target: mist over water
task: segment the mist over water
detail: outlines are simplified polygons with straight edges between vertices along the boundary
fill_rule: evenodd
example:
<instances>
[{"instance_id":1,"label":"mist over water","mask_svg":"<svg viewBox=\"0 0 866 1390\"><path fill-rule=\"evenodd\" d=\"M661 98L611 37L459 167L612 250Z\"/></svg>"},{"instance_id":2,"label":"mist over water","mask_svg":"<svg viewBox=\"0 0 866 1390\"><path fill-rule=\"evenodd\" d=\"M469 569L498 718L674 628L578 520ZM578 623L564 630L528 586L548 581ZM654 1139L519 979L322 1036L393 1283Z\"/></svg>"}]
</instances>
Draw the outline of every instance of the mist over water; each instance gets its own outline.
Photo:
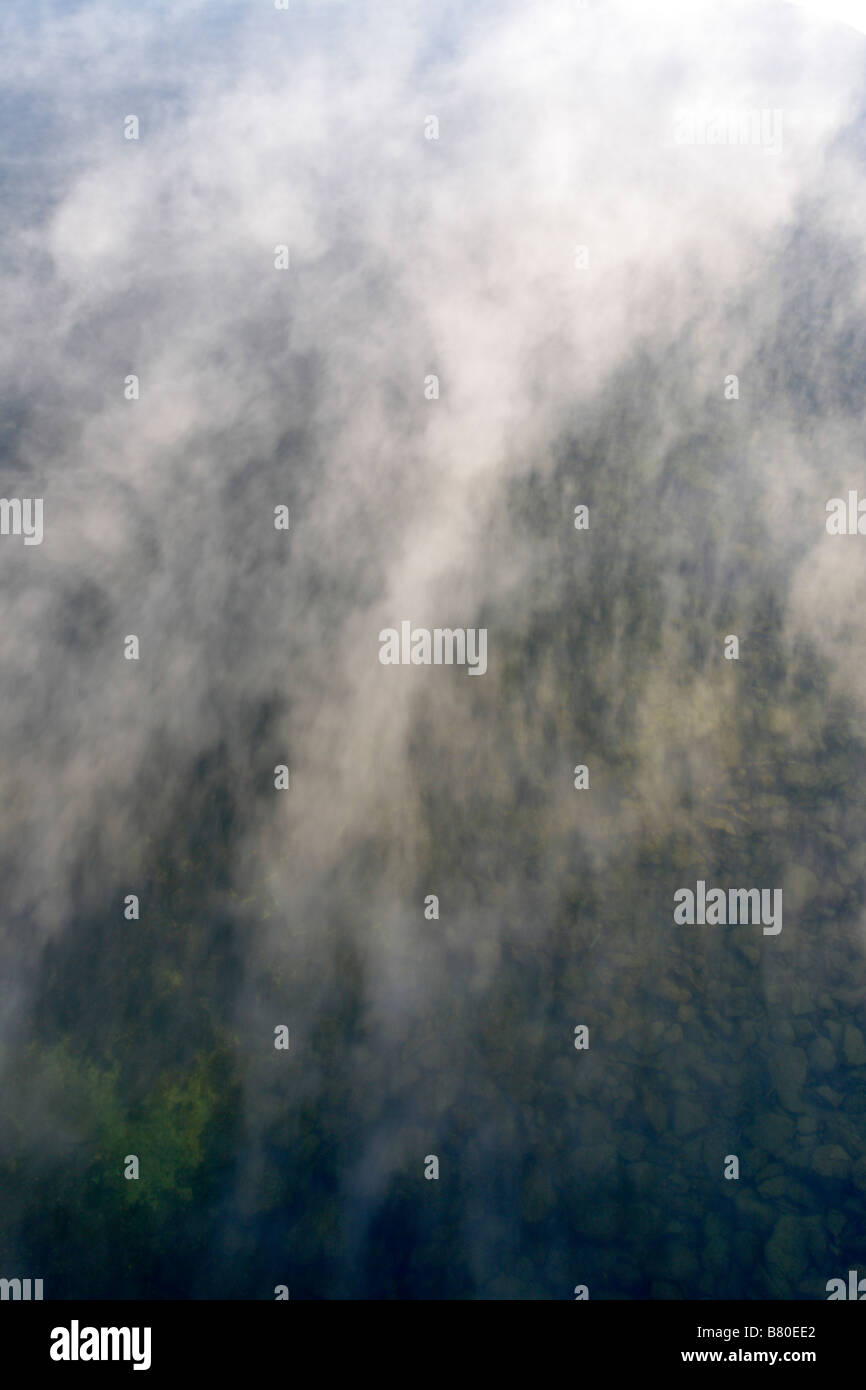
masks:
<instances>
[{"instance_id":1,"label":"mist over water","mask_svg":"<svg viewBox=\"0 0 866 1390\"><path fill-rule=\"evenodd\" d=\"M826 501L862 488L864 38L786 5L490 4L203 4L10 4L1 18L0 496L44 498L43 544L0 535L0 962L1 1276L43 1277L46 1298L270 1298L281 1283L297 1298L569 1299L582 1283L593 1298L825 1298L826 1281L861 1265L866 1170L864 656L859 620L866 540L826 532ZM676 925L674 893L709 887L783 889L783 927ZM381 665L379 632L412 627L487 630L487 668ZM782 112L775 145L678 141L683 111Z\"/></svg>"}]
</instances>

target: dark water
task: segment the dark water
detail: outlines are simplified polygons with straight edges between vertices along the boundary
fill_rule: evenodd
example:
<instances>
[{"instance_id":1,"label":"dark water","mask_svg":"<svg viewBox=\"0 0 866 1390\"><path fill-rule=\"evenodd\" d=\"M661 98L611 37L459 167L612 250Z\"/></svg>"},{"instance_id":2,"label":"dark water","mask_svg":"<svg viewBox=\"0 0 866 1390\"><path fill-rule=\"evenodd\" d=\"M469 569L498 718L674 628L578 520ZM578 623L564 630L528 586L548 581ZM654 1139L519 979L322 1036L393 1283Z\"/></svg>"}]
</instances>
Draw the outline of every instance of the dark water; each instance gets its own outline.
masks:
<instances>
[{"instance_id":1,"label":"dark water","mask_svg":"<svg viewBox=\"0 0 866 1390\"><path fill-rule=\"evenodd\" d=\"M267 59L255 26L231 61L212 34L202 73L167 75L158 156L130 178L127 153L101 145L91 164L74 121L65 138L44 112L28 129L35 187L25 199L19 162L4 169L3 262L12 349L2 355L2 496L45 496L45 544L2 537L0 960L3 960L0 1275L43 1278L47 1298L270 1298L287 1284L294 1299L825 1298L828 1280L864 1266L866 739L858 604L862 537L828 537L824 504L862 481L862 255L843 208L862 195L856 121L840 116L820 159L790 157L785 194L769 213L767 165L739 171L718 202L713 181L626 134L617 237L604 262L604 201L568 205L553 223L569 248L576 205L598 232L592 245L608 278L580 310L598 334L572 339L532 177L543 150L511 148L505 203L471 135L509 122L522 82L465 75L454 54L479 52L470 30L441 44L420 23L414 61L461 89L462 152L404 150L405 91L369 108L357 74L379 49L327 19L346 51L325 71L357 121L329 127L327 101L310 88L291 98L283 148L274 135L275 106L249 116L249 91L207 86L208 62L237 80L259 52L266 92L279 94L287 57ZM486 628L490 665L482 678L463 669L381 667L379 629L408 619L421 626ZM784 891L778 934L758 924L678 926L674 893L697 884ZM790 29L748 32L743 54L783 35L789 63L771 79L817 100L839 77L834 39L810 67ZM633 260L629 190L661 224L672 197L681 211L678 250ZM93 102L118 122L135 104L107 67ZM487 214L514 211L521 261L496 251ZM271 266L276 225L301 246L286 290ZM723 208L735 266L700 259ZM46 57L24 81L33 102L52 74ZM682 61L702 66L710 36L689 38ZM625 112L650 99L610 76ZM141 369L142 400L124 403L122 379ZM426 372L441 370L442 399L423 400ZM545 110L546 84L528 77L530 109ZM123 638L141 636L141 661L123 660ZM288 534L274 530L273 506L291 506ZM274 767L291 767L288 793L274 791ZM726 401L725 373L738 371L742 395ZM590 506L590 529L574 530L577 504ZM124 919L124 897L140 897L140 919ZM725 660L725 637L739 635L739 660ZM574 787L575 766L590 769L587 790ZM425 898L439 897L439 918L425 918Z\"/></svg>"}]
</instances>

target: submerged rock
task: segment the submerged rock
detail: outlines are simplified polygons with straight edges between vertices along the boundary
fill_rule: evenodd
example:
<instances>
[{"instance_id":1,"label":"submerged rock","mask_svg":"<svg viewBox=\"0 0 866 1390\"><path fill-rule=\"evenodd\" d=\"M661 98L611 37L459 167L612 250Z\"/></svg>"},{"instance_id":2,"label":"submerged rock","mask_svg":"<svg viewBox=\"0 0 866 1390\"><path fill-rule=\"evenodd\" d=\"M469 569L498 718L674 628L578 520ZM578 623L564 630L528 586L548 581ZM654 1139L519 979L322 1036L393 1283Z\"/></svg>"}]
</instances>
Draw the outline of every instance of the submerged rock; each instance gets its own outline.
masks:
<instances>
[{"instance_id":1,"label":"submerged rock","mask_svg":"<svg viewBox=\"0 0 866 1390\"><path fill-rule=\"evenodd\" d=\"M765 1248L765 1257L771 1285L779 1296L790 1294L791 1284L800 1278L808 1266L809 1254L808 1233L801 1218L789 1213L779 1217Z\"/></svg>"},{"instance_id":2,"label":"submerged rock","mask_svg":"<svg viewBox=\"0 0 866 1390\"><path fill-rule=\"evenodd\" d=\"M866 1044L860 1031L857 1027L849 1023L845 1025L843 1035L843 1049L846 1060L850 1066L857 1066L866 1065Z\"/></svg>"},{"instance_id":3,"label":"submerged rock","mask_svg":"<svg viewBox=\"0 0 866 1390\"><path fill-rule=\"evenodd\" d=\"M820 1075L824 1075L834 1070L836 1063L835 1053L832 1045L827 1038L820 1036L810 1044L808 1051L809 1062L812 1071Z\"/></svg>"},{"instance_id":4,"label":"submerged rock","mask_svg":"<svg viewBox=\"0 0 866 1390\"><path fill-rule=\"evenodd\" d=\"M770 1076L784 1109L797 1111L803 1108L801 1093L808 1071L808 1061L805 1053L800 1047L785 1045L780 1047L771 1055L769 1063Z\"/></svg>"},{"instance_id":5,"label":"submerged rock","mask_svg":"<svg viewBox=\"0 0 866 1390\"><path fill-rule=\"evenodd\" d=\"M753 1141L756 1145L773 1153L778 1153L788 1146L794 1136L794 1123L789 1116L778 1110L761 1115L753 1124L751 1133Z\"/></svg>"},{"instance_id":6,"label":"submerged rock","mask_svg":"<svg viewBox=\"0 0 866 1390\"><path fill-rule=\"evenodd\" d=\"M838 1107L843 1099L842 1094L825 1085L818 1088L816 1094L828 1104L834 1107Z\"/></svg>"},{"instance_id":7,"label":"submerged rock","mask_svg":"<svg viewBox=\"0 0 866 1390\"><path fill-rule=\"evenodd\" d=\"M845 1150L839 1145L823 1145L816 1148L812 1156L812 1163L815 1171L820 1176L829 1178L842 1179L848 1176L851 1166L851 1159Z\"/></svg>"},{"instance_id":8,"label":"submerged rock","mask_svg":"<svg viewBox=\"0 0 866 1390\"><path fill-rule=\"evenodd\" d=\"M866 1155L857 1160L853 1167L851 1176L854 1183L860 1190L866 1192Z\"/></svg>"}]
</instances>

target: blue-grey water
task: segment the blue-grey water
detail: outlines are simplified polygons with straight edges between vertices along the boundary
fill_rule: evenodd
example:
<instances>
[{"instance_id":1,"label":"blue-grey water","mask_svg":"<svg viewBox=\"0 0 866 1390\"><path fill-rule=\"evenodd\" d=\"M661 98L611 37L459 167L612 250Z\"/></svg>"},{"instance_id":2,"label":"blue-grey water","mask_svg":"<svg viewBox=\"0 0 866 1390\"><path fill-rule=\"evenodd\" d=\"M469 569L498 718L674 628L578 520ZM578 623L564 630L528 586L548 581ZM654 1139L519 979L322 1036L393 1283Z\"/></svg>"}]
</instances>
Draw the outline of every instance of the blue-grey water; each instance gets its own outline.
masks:
<instances>
[{"instance_id":1,"label":"blue-grey water","mask_svg":"<svg viewBox=\"0 0 866 1390\"><path fill-rule=\"evenodd\" d=\"M0 23L0 302L0 494L45 500L42 544L0 535L0 1069L0 1277L43 1278L46 1298L271 1298L462 1299L614 1299L825 1299L828 1281L866 1267L865 742L862 625L866 538L827 532L827 501L863 489L863 37L783 5L744 7L733 30L708 7L549 4L390 5L8 5ZM485 629L488 669L380 663L381 631L413 627ZM709 888L782 890L781 928L675 922L675 893ZM783 144L677 143L678 111L779 110Z\"/></svg>"}]
</instances>

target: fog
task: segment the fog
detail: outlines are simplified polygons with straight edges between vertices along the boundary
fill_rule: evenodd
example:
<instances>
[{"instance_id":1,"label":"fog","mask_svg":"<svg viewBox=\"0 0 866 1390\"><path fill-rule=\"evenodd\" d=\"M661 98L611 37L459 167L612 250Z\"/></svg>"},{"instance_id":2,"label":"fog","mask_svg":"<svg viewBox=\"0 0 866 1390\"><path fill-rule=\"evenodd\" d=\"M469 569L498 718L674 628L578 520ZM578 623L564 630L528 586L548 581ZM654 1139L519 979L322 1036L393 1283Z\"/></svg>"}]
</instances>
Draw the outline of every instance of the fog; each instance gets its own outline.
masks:
<instances>
[{"instance_id":1,"label":"fog","mask_svg":"<svg viewBox=\"0 0 866 1390\"><path fill-rule=\"evenodd\" d=\"M855 1254L866 1181L866 1047L863 1043L864 703L860 537L828 535L825 504L861 484L863 324L863 36L789 5L492 4L186 4L9 4L0 22L3 103L0 391L1 496L45 499L43 544L0 536L0 770L2 922L3 1274L45 1278L46 1297L258 1297L469 1298L631 1297L817 1297ZM784 890L784 928L676 926L674 892L696 884ZM413 627L487 630L487 670L380 664L380 631ZM752 142L699 140L709 113L779 113ZM125 1155L140 1157L141 1178L124 1180Z\"/></svg>"}]
</instances>

